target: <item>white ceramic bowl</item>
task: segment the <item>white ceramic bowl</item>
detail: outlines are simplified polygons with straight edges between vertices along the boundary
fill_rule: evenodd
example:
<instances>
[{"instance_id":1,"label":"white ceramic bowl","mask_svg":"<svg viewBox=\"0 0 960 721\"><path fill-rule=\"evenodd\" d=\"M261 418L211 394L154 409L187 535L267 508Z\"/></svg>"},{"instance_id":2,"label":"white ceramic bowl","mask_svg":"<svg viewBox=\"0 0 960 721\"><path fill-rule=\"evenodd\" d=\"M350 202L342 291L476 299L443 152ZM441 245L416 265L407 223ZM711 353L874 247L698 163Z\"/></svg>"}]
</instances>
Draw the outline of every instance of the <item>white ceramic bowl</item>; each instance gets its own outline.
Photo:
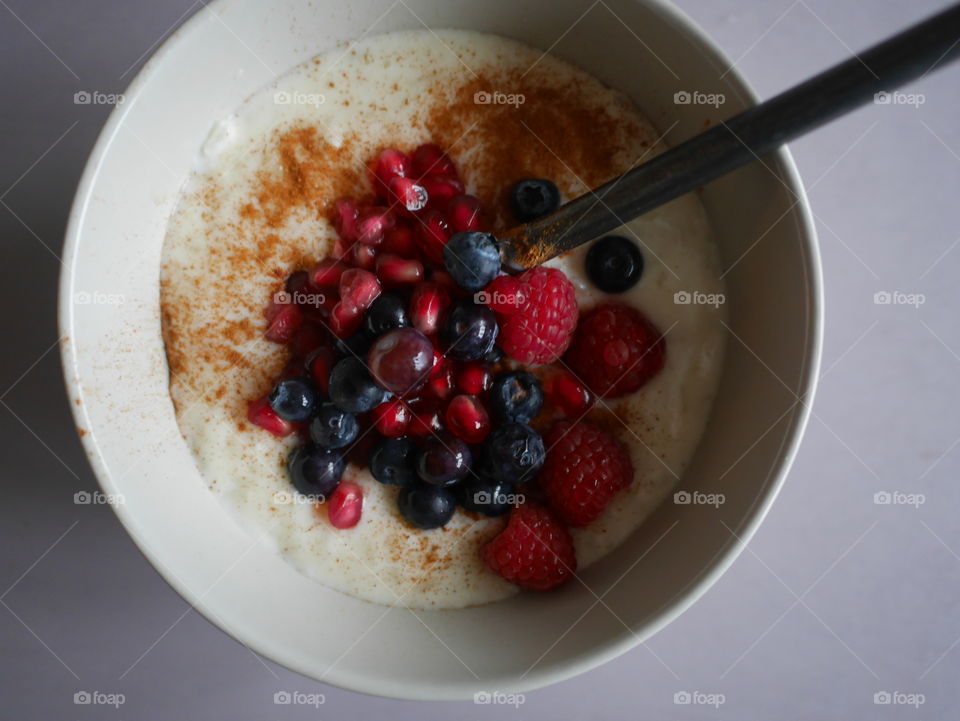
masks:
<instances>
[{"instance_id":1,"label":"white ceramic bowl","mask_svg":"<svg viewBox=\"0 0 960 721\"><path fill-rule=\"evenodd\" d=\"M168 40L139 73L95 145L76 195L67 234L59 307L67 386L85 447L105 492L124 496L117 515L140 549L174 588L213 622L259 653L315 679L359 691L400 698L457 700L481 691L522 691L570 677L611 659L656 632L694 602L733 561L769 509L795 453L815 386L821 342L821 280L815 236L801 183L786 150L711 185L702 193L727 269L731 335L719 394L702 443L681 487L726 496L721 508L666 503L630 540L557 594L522 594L508 601L465 610L410 613L353 599L308 580L242 530L203 483L177 427L168 391L158 303L158 268L166 222L198 150L214 123L274 76L321 51L362 35L423 26L468 28L511 36L566 58L628 94L675 143L756 102L753 93L711 41L677 10L658 1L611 0L591 6L591 0L426 0L337 2L333 0L219 0L197 14ZM723 93L725 105L675 104L675 92Z\"/></svg>"}]
</instances>

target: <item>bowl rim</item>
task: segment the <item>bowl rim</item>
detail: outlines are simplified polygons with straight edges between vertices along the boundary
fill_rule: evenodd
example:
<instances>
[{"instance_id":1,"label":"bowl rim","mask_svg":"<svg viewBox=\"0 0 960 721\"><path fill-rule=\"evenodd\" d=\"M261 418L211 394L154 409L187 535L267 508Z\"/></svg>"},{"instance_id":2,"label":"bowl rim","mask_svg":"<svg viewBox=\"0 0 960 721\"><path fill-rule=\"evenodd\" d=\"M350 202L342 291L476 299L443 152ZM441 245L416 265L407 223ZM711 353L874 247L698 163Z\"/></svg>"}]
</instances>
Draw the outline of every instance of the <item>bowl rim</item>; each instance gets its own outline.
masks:
<instances>
[{"instance_id":1,"label":"bowl rim","mask_svg":"<svg viewBox=\"0 0 960 721\"><path fill-rule=\"evenodd\" d=\"M795 197L794 218L807 261L808 323L803 372L798 379L798 397L805 399L784 436L766 488L760 492L732 542L717 552L708 566L643 623L642 634L630 633L595 648L591 653L575 656L532 672L510 690L525 692L570 679L615 659L664 628L698 601L740 555L772 507L793 464L811 414L811 407L818 385L823 340L824 308L822 267L818 239L807 194L790 151L785 145L766 157L781 181ZM156 48L123 93L127 101L112 109L91 150L73 198L66 228L58 290L58 324L61 362L68 398L77 398L80 402L69 402L75 422L86 429L91 427L79 372L76 344L68 341L73 338L72 292L83 221L105 157L140 91L151 81L155 67L176 50L182 37L201 30L204 15L200 11L191 16ZM465 700L474 695L475 683L446 683L442 689L426 685L411 690L336 667L323 677L323 684L380 697L409 700ZM690 16L667 0L636 0L692 41L708 59L729 68L727 73L747 105L757 105L760 98L723 50ZM231 637L235 634L211 612L206 611L203 600L176 577L136 531L138 524L134 514L124 504L109 504L136 547L165 582L207 621ZM95 433L79 434L99 485L108 492L114 481ZM312 671L278 649L264 650L255 642L257 654L313 680ZM215 12L231 0L213 0L207 7Z\"/></svg>"}]
</instances>

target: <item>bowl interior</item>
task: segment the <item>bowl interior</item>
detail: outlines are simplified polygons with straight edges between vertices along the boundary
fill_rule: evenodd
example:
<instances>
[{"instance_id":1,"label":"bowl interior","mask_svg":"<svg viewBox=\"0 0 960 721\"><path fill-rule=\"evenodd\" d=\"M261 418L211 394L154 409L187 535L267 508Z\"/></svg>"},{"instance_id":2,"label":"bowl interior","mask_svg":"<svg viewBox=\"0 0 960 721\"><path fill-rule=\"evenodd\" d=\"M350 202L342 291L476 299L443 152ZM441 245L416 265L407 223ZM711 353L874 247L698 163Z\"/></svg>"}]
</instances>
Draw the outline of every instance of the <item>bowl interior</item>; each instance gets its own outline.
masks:
<instances>
[{"instance_id":1,"label":"bowl interior","mask_svg":"<svg viewBox=\"0 0 960 721\"><path fill-rule=\"evenodd\" d=\"M165 225L199 148L215 122L276 75L319 52L368 33L426 27L463 27L510 36L570 60L630 96L674 144L752 104L751 94L735 71L683 17L661 3L527 0L406 0L400 3L291 0L221 0L202 10L170 39L142 71L103 132L80 186L69 226L61 302L65 373L87 450L105 490L125 497L116 512L139 546L170 583L214 622L255 650L313 678L362 691L405 698L465 698L480 690L522 690L552 682L599 664L646 638L690 604L728 564L762 517L782 480L804 425L819 353L819 270L816 245L799 181L785 151L709 185L702 193L727 270L730 335L721 388L703 441L681 488L725 496L721 506L665 503L628 542L549 599L523 594L506 602L459 611L411 612L352 599L307 580L240 527L206 488L178 431L169 396L158 306L158 270ZM723 93L724 105L675 104L677 91ZM82 293L122 294L123 304L76 303Z\"/></svg>"}]
</instances>

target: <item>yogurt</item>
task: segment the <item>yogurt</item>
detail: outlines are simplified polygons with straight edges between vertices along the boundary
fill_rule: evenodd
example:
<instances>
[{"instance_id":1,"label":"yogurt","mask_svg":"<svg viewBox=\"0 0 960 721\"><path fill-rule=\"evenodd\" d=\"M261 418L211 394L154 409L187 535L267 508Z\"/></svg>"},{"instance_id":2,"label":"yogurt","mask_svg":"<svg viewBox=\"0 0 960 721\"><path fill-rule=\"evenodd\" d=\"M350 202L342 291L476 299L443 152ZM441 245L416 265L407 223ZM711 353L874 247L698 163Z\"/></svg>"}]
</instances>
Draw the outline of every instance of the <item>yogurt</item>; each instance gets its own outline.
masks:
<instances>
[{"instance_id":1,"label":"yogurt","mask_svg":"<svg viewBox=\"0 0 960 721\"><path fill-rule=\"evenodd\" d=\"M493 230L510 226L505 190L522 177L550 177L570 199L664 150L657 131L623 95L561 60L506 38L470 32L424 30L369 37L293 68L212 128L167 228L161 273L161 302L172 398L181 431L207 484L246 527L306 575L335 589L373 602L419 608L455 608L501 600L518 590L483 566L478 551L506 522L458 512L444 528L425 532L410 527L396 511L396 489L378 484L366 470L349 465L344 477L363 486L364 506L360 523L351 530L336 530L313 504L297 500L286 474L285 459L297 441L277 438L245 421L246 402L265 393L285 362L285 349L263 339L264 309L291 270L308 266L329 253L336 236L324 210L337 196L368 193L365 162L385 146L409 150L422 142L437 142L453 156L468 187L490 211ZM617 232L639 243L646 263L641 281L625 294L608 297L591 285L583 270L585 247L550 262L574 282L581 311L611 298L638 307L667 336L665 368L637 393L601 404L592 414L629 447L637 477L590 527L572 531L580 570L621 544L670 493L695 450L710 411L724 354L724 290L705 212L692 193L647 214Z\"/></svg>"}]
</instances>

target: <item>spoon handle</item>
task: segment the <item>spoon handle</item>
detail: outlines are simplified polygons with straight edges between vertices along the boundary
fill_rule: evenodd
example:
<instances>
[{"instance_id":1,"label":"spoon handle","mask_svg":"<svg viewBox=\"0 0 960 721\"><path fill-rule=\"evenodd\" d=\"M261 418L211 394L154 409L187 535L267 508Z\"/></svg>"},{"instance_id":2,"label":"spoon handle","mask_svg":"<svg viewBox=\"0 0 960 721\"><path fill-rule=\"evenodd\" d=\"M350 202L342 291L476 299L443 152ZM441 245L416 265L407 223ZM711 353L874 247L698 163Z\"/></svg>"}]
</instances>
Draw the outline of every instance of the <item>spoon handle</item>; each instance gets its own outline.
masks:
<instances>
[{"instance_id":1,"label":"spoon handle","mask_svg":"<svg viewBox=\"0 0 960 721\"><path fill-rule=\"evenodd\" d=\"M773 151L782 144L875 99L877 93L888 92L960 56L960 4L957 4L780 94L717 125L595 189L567 203L543 218L512 228L498 238L504 267L516 270L530 268L612 230L650 210Z\"/></svg>"}]
</instances>

